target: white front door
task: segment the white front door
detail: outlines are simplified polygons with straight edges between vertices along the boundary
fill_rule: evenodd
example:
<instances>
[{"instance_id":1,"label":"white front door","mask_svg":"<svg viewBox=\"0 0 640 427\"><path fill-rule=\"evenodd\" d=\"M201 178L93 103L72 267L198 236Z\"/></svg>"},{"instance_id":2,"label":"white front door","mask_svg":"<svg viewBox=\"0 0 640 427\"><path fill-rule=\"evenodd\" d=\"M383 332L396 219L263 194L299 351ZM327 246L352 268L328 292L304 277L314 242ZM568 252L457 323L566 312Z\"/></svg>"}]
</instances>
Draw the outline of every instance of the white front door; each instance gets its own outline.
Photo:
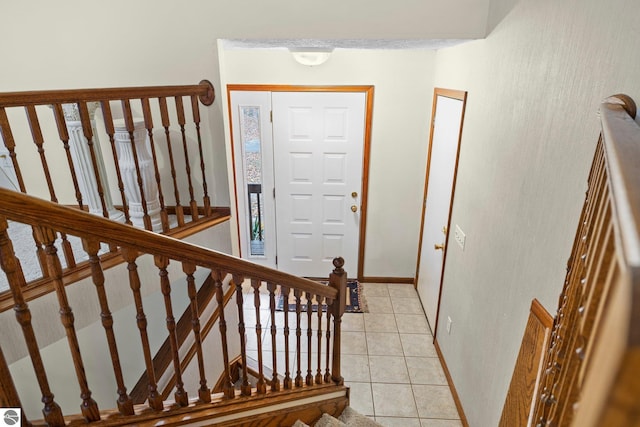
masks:
<instances>
[{"instance_id":1,"label":"white front door","mask_svg":"<svg viewBox=\"0 0 640 427\"><path fill-rule=\"evenodd\" d=\"M458 97L451 97L450 91L443 92L450 96L441 95L436 88L433 116L434 116L428 165L428 175L426 181L426 193L421 244L419 256L417 290L433 333L435 333L445 253L450 213L453 196L453 188L457 162L464 107L465 92L453 92Z\"/></svg>"},{"instance_id":2,"label":"white front door","mask_svg":"<svg viewBox=\"0 0 640 427\"><path fill-rule=\"evenodd\" d=\"M354 272L358 259L360 209L365 121L365 92L273 92L272 96L273 118L274 163L278 266L281 270L297 275L311 277L327 277L333 268L331 259L341 255Z\"/></svg>"}]
</instances>

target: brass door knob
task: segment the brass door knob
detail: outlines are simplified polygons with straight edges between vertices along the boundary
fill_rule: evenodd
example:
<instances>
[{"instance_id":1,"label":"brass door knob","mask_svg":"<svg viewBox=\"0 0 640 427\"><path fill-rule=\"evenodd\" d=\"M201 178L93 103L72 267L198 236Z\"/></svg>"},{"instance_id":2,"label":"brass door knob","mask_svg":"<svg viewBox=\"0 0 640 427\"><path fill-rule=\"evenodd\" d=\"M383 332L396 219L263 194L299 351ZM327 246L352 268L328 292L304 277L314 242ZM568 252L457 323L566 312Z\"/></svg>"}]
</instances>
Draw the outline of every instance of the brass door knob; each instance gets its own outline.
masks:
<instances>
[{"instance_id":1,"label":"brass door knob","mask_svg":"<svg viewBox=\"0 0 640 427\"><path fill-rule=\"evenodd\" d=\"M444 243L440 244L435 244L434 247L435 250L444 250Z\"/></svg>"},{"instance_id":2,"label":"brass door knob","mask_svg":"<svg viewBox=\"0 0 640 427\"><path fill-rule=\"evenodd\" d=\"M357 213L357 207L356 205L352 205L351 207L351 211L355 213L356 211Z\"/></svg>"}]
</instances>

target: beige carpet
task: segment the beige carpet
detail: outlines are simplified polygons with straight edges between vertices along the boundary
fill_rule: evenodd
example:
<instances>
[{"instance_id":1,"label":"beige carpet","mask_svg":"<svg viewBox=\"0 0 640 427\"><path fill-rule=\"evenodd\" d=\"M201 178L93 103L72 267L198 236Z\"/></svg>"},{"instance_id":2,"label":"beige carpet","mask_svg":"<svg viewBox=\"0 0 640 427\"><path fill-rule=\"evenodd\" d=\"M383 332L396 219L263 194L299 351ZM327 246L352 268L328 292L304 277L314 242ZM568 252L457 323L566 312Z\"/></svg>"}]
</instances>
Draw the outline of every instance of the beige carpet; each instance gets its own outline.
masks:
<instances>
[{"instance_id":1,"label":"beige carpet","mask_svg":"<svg viewBox=\"0 0 640 427\"><path fill-rule=\"evenodd\" d=\"M382 425L367 417L358 413L348 406L337 419L328 414L325 414L316 422L315 427L346 427L344 426L353 427L383 427ZM297 421L292 427L310 427L301 421Z\"/></svg>"}]
</instances>

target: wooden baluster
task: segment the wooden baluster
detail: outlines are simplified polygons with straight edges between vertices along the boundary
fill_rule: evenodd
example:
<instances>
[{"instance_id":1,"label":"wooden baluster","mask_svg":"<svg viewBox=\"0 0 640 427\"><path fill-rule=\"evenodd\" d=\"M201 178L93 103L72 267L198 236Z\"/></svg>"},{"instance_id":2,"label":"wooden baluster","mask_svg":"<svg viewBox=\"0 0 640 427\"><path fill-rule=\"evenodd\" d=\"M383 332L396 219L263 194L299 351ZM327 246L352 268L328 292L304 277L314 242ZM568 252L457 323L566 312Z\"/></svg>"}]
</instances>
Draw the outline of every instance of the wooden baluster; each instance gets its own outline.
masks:
<instances>
[{"instance_id":1,"label":"wooden baluster","mask_svg":"<svg viewBox=\"0 0 640 427\"><path fill-rule=\"evenodd\" d=\"M197 296L194 274L196 270L196 265L190 262L182 262L183 271L187 276L187 290L190 301L191 321L194 338L196 345L196 349L200 380L200 387L198 391L199 400L207 403L211 401L211 393L208 388L205 373L204 356L203 354L202 343Z\"/></svg>"},{"instance_id":2,"label":"wooden baluster","mask_svg":"<svg viewBox=\"0 0 640 427\"><path fill-rule=\"evenodd\" d=\"M95 146L93 140L93 130L90 116L86 102L78 102L78 107L84 135L87 141L91 155L92 163L96 181L97 188L104 217L108 218L109 216L105 199L104 194L105 189L103 187L101 178L99 174L100 170L95 151Z\"/></svg>"},{"instance_id":3,"label":"wooden baluster","mask_svg":"<svg viewBox=\"0 0 640 427\"><path fill-rule=\"evenodd\" d=\"M105 330L116 381L118 394L117 405L121 414L126 415L133 415L134 411L133 406L133 402L127 393L119 357L116 340L113 328L113 318L108 304L106 291L104 285L105 280L98 253L100 249L100 242L93 240L83 240L83 247L89 257L89 264L91 268L92 278L98 297L101 309L101 316L102 324Z\"/></svg>"},{"instance_id":4,"label":"wooden baluster","mask_svg":"<svg viewBox=\"0 0 640 427\"><path fill-rule=\"evenodd\" d=\"M555 419L559 425L571 425L575 411L574 403L579 401L582 388L581 379L584 375L584 370L589 361L585 360L593 343L593 326L602 305L602 297L608 293L611 278L616 274L617 261L613 255L615 250L613 224L610 220L610 204L607 202L607 208L604 214L605 218L602 229L599 233L599 240L595 246L598 252L593 258L597 258L596 263L593 267L593 271L580 298L579 308L577 310L577 318L574 324L575 335L571 362L569 366L565 368L566 373L559 399L555 411L551 419Z\"/></svg>"},{"instance_id":5,"label":"wooden baluster","mask_svg":"<svg viewBox=\"0 0 640 427\"><path fill-rule=\"evenodd\" d=\"M332 376L333 382L341 386L345 381L341 375L340 355L341 347L341 326L342 316L345 311L346 302L345 300L347 275L343 268L344 264L344 260L341 256L333 259L333 264L335 268L330 275L329 281L329 285L339 292L334 302L333 307L334 326L333 341Z\"/></svg>"},{"instance_id":6,"label":"wooden baluster","mask_svg":"<svg viewBox=\"0 0 640 427\"><path fill-rule=\"evenodd\" d=\"M148 208L144 188L144 184L137 151L135 135L135 125L133 119L131 107L129 99L125 99L121 101L124 117L126 127L129 134L130 144L136 172L136 181L138 185L138 190L140 194L140 200L143 211L143 221L146 230L152 231L153 227L152 228L151 218L148 212Z\"/></svg>"},{"instance_id":7,"label":"wooden baluster","mask_svg":"<svg viewBox=\"0 0 640 427\"><path fill-rule=\"evenodd\" d=\"M169 264L169 260L167 257L155 255L154 262L159 271L161 291L164 297L166 317L166 321L174 368L176 383L176 390L174 396L175 401L181 406L188 406L188 396L184 389L184 384L182 378L182 370L180 364L180 360L178 352L178 346L176 332L176 325L175 318L173 313L171 297L171 288L167 268Z\"/></svg>"},{"instance_id":8,"label":"wooden baluster","mask_svg":"<svg viewBox=\"0 0 640 427\"><path fill-rule=\"evenodd\" d=\"M600 140L597 147L589 178L589 186L581 215L580 225L575 238L571 256L568 263L567 275L563 291L560 296L559 307L550 339L551 343L545 359L545 367L540 386L541 392L539 402L535 410L535 419L542 425L546 425L549 420L549 416L557 401L556 391L557 377L561 367L561 355L566 351L564 347L566 339L564 331L567 317L571 309L571 296L576 286L574 277L578 274L582 260L578 255L584 252L584 248L587 242L589 234L589 222L594 209L599 199L600 187L603 183L604 159L601 155L602 141Z\"/></svg>"},{"instance_id":9,"label":"wooden baluster","mask_svg":"<svg viewBox=\"0 0 640 427\"><path fill-rule=\"evenodd\" d=\"M283 383L284 389L292 389L292 379L290 375L290 363L289 340L289 336L290 332L289 325L289 303L288 301L290 289L282 284L281 288L281 292L283 297L284 321L284 328L285 350L285 377Z\"/></svg>"},{"instance_id":10,"label":"wooden baluster","mask_svg":"<svg viewBox=\"0 0 640 427\"><path fill-rule=\"evenodd\" d=\"M307 331L307 374L305 380L305 384L309 386L313 384L314 378L312 372L312 308L312 302L314 295L309 292L306 292L307 304L307 320L308 324ZM322 310L319 306L317 310Z\"/></svg>"},{"instance_id":11,"label":"wooden baluster","mask_svg":"<svg viewBox=\"0 0 640 427\"><path fill-rule=\"evenodd\" d=\"M159 201L161 210L160 214L163 232L167 232L170 228L169 225L168 214L165 206L161 183L161 176L160 176L153 133L153 120L150 107L150 103L148 98L141 99L145 124L145 128L147 129L153 162L156 183L158 190Z\"/></svg>"},{"instance_id":12,"label":"wooden baluster","mask_svg":"<svg viewBox=\"0 0 640 427\"><path fill-rule=\"evenodd\" d=\"M296 387L301 387L303 384L303 378L301 374L301 334L301 301L302 291L294 288L294 295L296 302L296 356L297 368L296 372L295 383Z\"/></svg>"},{"instance_id":13,"label":"wooden baluster","mask_svg":"<svg viewBox=\"0 0 640 427\"><path fill-rule=\"evenodd\" d=\"M29 105L25 107L33 141L36 145L40 158L44 175L46 180L51 199L55 203L57 203L57 199L55 195L55 191L53 185L50 172L45 154L44 146L44 141L36 110L34 105Z\"/></svg>"},{"instance_id":14,"label":"wooden baluster","mask_svg":"<svg viewBox=\"0 0 640 427\"><path fill-rule=\"evenodd\" d=\"M158 98L161 115L162 126L164 127L170 164L171 174L173 182L175 202L175 208L178 225L183 227L184 223L184 213L183 208L180 203L180 199L177 181L177 177L174 160L169 127L170 125L166 98L163 97Z\"/></svg>"},{"instance_id":15,"label":"wooden baluster","mask_svg":"<svg viewBox=\"0 0 640 427\"><path fill-rule=\"evenodd\" d=\"M17 407L22 407L22 405L17 391L8 365L1 346L0 347L0 408Z\"/></svg>"},{"instance_id":16,"label":"wooden baluster","mask_svg":"<svg viewBox=\"0 0 640 427\"><path fill-rule=\"evenodd\" d=\"M181 96L175 96L175 101L179 125L181 130L185 163L185 168L187 177L189 196L190 194L190 207L192 219L195 222L198 218L198 208L197 203L195 200L191 176L191 170L187 142L185 127L186 121L184 111L183 101Z\"/></svg>"},{"instance_id":17,"label":"wooden baluster","mask_svg":"<svg viewBox=\"0 0 640 427\"><path fill-rule=\"evenodd\" d=\"M57 249L54 244L57 236L55 231L47 227L40 226L37 230L41 240L44 243L48 266L56 293L60 308L59 312L60 314L61 322L64 326L73 362L81 392L82 403L81 408L83 416L87 422L96 421L100 419L100 413L96 402L91 397L91 392L88 386L85 370L74 325L74 316L68 301L64 284L62 280L62 268L57 253Z\"/></svg>"},{"instance_id":18,"label":"wooden baluster","mask_svg":"<svg viewBox=\"0 0 640 427\"><path fill-rule=\"evenodd\" d=\"M15 151L15 142L5 108L0 107L0 133L10 156L18 182L19 190L23 193L27 193L19 164L17 160L17 155ZM36 248L36 253L43 277L48 277L48 274L45 256L41 243L38 239L34 228L32 228L32 234Z\"/></svg>"},{"instance_id":19,"label":"wooden baluster","mask_svg":"<svg viewBox=\"0 0 640 427\"><path fill-rule=\"evenodd\" d=\"M276 285L270 281L267 286L269 293L270 308L271 324L270 330L271 334L272 350L272 368L271 391L280 391L280 382L278 378L277 367L277 359L276 336L277 332L276 319L275 312L276 314L276 306L275 295Z\"/></svg>"},{"instance_id":20,"label":"wooden baluster","mask_svg":"<svg viewBox=\"0 0 640 427\"><path fill-rule=\"evenodd\" d=\"M238 330L240 339L242 370L242 377L241 394L247 396L251 396L251 386L248 381L248 375L246 359L246 332L244 320L242 284L244 280L244 276L233 274L233 282L236 288L236 302L238 310Z\"/></svg>"},{"instance_id":21,"label":"wooden baluster","mask_svg":"<svg viewBox=\"0 0 640 427\"><path fill-rule=\"evenodd\" d=\"M260 297L260 289L261 281L257 279L251 279L251 284L254 290L254 303L256 315L256 333L257 337L258 359L259 378L257 384L257 393L262 394L266 393L266 384L263 371L262 337L262 334L260 306L261 302ZM275 348L273 348L274 354L275 352Z\"/></svg>"},{"instance_id":22,"label":"wooden baluster","mask_svg":"<svg viewBox=\"0 0 640 427\"><path fill-rule=\"evenodd\" d=\"M322 371L321 367L322 361L322 322L323 304L322 306L323 299L321 296L317 296L318 300L317 301L318 310L317 308L317 321L318 325L317 336L317 372L315 378L315 384L322 384Z\"/></svg>"},{"instance_id":23,"label":"wooden baluster","mask_svg":"<svg viewBox=\"0 0 640 427\"><path fill-rule=\"evenodd\" d=\"M54 187L44 149L44 140L36 110L34 105L30 105L25 107L32 136L32 138L37 147L48 188L50 195L51 202L58 203ZM66 261L66 266L73 269L76 265L72 247L65 233L61 233L63 253Z\"/></svg>"},{"instance_id":24,"label":"wooden baluster","mask_svg":"<svg viewBox=\"0 0 640 427\"><path fill-rule=\"evenodd\" d=\"M594 186L590 191L586 217L579 233L580 239L574 254L583 254L579 257L575 257L573 265L568 275L565 294L565 300L560 310L557 325L557 344L554 357L552 374L550 378L551 385L547 387L549 398L543 414L545 419L549 421L554 419L558 411L562 411L562 407L558 407L564 400L562 383L569 372L567 365L572 363L577 335L573 329L568 329L566 325L572 325L578 314L578 308L580 300L580 295L585 284L589 282L590 265L594 259L592 252L594 245L594 235L597 231L597 225L593 217L597 218L598 213L607 199L606 183L604 173L604 165L599 165L596 171Z\"/></svg>"},{"instance_id":25,"label":"wooden baluster","mask_svg":"<svg viewBox=\"0 0 640 427\"><path fill-rule=\"evenodd\" d=\"M600 274L609 273L608 269L600 270L603 255L613 253L613 232L610 221L610 206L607 187L603 184L604 190L594 214L590 222L592 226L589 231L589 237L587 241L585 271L579 284L576 283L572 307L566 322L570 325L581 325L586 308L584 302L592 292L601 292L605 281L606 274L599 280L595 280ZM549 420L559 420L567 410L571 413L571 408L567 406L569 402L570 388L574 383L574 378L580 368L582 350L584 338L581 334L581 328L574 326L568 331L568 335L565 339L565 343L563 358L563 368L556 383L554 392L557 402L550 410ZM610 247L602 240L606 238L609 242Z\"/></svg>"},{"instance_id":26,"label":"wooden baluster","mask_svg":"<svg viewBox=\"0 0 640 427\"><path fill-rule=\"evenodd\" d=\"M53 107L55 119L58 131L59 137L63 144L67 159L74 187L76 199L81 210L83 209L83 204L82 193L80 189L79 184L70 150L69 139L70 139L65 120L63 110L61 104L54 104Z\"/></svg>"},{"instance_id":27,"label":"wooden baluster","mask_svg":"<svg viewBox=\"0 0 640 427\"><path fill-rule=\"evenodd\" d=\"M191 96L191 102L193 119L195 124L198 142L199 157L200 161L200 165L202 176L203 195L204 209L204 216L211 216L211 208L210 199L208 195L208 191L206 179L205 169L205 165L203 153L203 148L200 127L200 119L198 99L197 96Z\"/></svg>"},{"instance_id":28,"label":"wooden baluster","mask_svg":"<svg viewBox=\"0 0 640 427\"><path fill-rule=\"evenodd\" d=\"M326 298L327 311L326 322L326 347L325 351L326 357L324 380L325 383L329 383L331 381L330 366L330 354L331 332L331 315L333 308L333 300Z\"/></svg>"},{"instance_id":29,"label":"wooden baluster","mask_svg":"<svg viewBox=\"0 0 640 427\"><path fill-rule=\"evenodd\" d=\"M227 327L224 312L224 296L222 280L224 276L219 270L212 270L211 274L214 281L214 285L216 290L216 299L219 309L219 326L221 341L221 345L223 357L224 372L225 378L223 385L223 389L224 395L228 398L235 398L235 393L231 379L227 338Z\"/></svg>"},{"instance_id":30,"label":"wooden baluster","mask_svg":"<svg viewBox=\"0 0 640 427\"><path fill-rule=\"evenodd\" d=\"M590 185L589 198L591 199L587 217L584 223L585 231L578 247L578 253L584 254L579 260L579 272L580 276L574 275L569 283L569 289L566 295L566 303L563 308L563 315L558 323L560 331L566 331L560 336L561 342L555 358L555 362L558 368L554 374L554 380L551 390L551 399L544 412L542 419L551 424L556 424L560 422L564 425L570 423L562 420L565 410L572 411L572 407L567 407L570 390L568 387L573 383L572 378L577 372L581 363L580 358L576 354L583 338L580 334L580 328L567 328L562 325L573 325L581 323L580 317L584 314L583 302L585 295L592 291L593 279L599 267L600 257L596 252L600 251L601 255L612 250L600 241L605 235L602 231L603 221L609 226L610 211L605 169L603 164L599 164L595 172L595 179Z\"/></svg>"},{"instance_id":31,"label":"wooden baluster","mask_svg":"<svg viewBox=\"0 0 640 427\"><path fill-rule=\"evenodd\" d=\"M17 391L7 362L1 347L0 348L0 408L23 408ZM23 425L31 425L26 418L24 410L22 410L22 417ZM7 425L6 420L4 425Z\"/></svg>"},{"instance_id":32,"label":"wooden baluster","mask_svg":"<svg viewBox=\"0 0 640 427\"><path fill-rule=\"evenodd\" d=\"M6 111L4 107L0 107L0 134L9 153L15 172L18 183L19 190L24 193L26 193L26 189L19 164L17 160L17 155L15 151L15 142Z\"/></svg>"},{"instance_id":33,"label":"wooden baluster","mask_svg":"<svg viewBox=\"0 0 640 427\"><path fill-rule=\"evenodd\" d=\"M161 395L157 391L157 386L147 329L147 320L144 312L141 291L140 293L141 283L137 268L136 260L139 254L136 250L123 247L121 249L122 255L128 265L130 287L131 287L135 301L137 325L140 333L143 353L144 355L146 370L149 381L148 390L148 402L150 407L158 412L163 409L163 404Z\"/></svg>"},{"instance_id":34,"label":"wooden baluster","mask_svg":"<svg viewBox=\"0 0 640 427\"><path fill-rule=\"evenodd\" d=\"M105 124L105 128L109 138L113 158L116 171L117 181L121 197L123 210L125 217L125 222L130 225L132 224L129 213L128 205L125 193L125 189L121 171L120 170L115 139L115 131L112 114L108 99L101 102L101 107Z\"/></svg>"},{"instance_id":35,"label":"wooden baluster","mask_svg":"<svg viewBox=\"0 0 640 427\"><path fill-rule=\"evenodd\" d=\"M65 426L64 418L60 407L55 401L49 385L45 369L31 321L31 313L22 293L25 282L24 275L19 261L15 256L13 246L7 232L8 224L5 217L0 216L0 264L7 277L14 303L14 310L16 318L21 327L22 331L42 396L44 407L42 411L45 420L49 426Z\"/></svg>"}]
</instances>

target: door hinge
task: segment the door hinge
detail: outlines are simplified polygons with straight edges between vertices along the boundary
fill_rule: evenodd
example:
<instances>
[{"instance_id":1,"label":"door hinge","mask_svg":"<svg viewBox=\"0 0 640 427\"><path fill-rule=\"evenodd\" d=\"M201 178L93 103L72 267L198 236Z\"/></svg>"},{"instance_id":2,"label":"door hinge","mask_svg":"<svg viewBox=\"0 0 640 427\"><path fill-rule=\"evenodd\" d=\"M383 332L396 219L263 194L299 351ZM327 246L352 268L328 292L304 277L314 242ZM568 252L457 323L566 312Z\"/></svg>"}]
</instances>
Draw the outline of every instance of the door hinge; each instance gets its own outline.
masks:
<instances>
[{"instance_id":1,"label":"door hinge","mask_svg":"<svg viewBox=\"0 0 640 427\"><path fill-rule=\"evenodd\" d=\"M270 122L273 122L273 110L271 110L270 113Z\"/></svg>"},{"instance_id":2,"label":"door hinge","mask_svg":"<svg viewBox=\"0 0 640 427\"><path fill-rule=\"evenodd\" d=\"M276 191L274 186L273 191L273 197L275 200L276 195Z\"/></svg>"},{"instance_id":3,"label":"door hinge","mask_svg":"<svg viewBox=\"0 0 640 427\"><path fill-rule=\"evenodd\" d=\"M275 259L275 263L277 266L278 262L278 257L276 254Z\"/></svg>"}]
</instances>

